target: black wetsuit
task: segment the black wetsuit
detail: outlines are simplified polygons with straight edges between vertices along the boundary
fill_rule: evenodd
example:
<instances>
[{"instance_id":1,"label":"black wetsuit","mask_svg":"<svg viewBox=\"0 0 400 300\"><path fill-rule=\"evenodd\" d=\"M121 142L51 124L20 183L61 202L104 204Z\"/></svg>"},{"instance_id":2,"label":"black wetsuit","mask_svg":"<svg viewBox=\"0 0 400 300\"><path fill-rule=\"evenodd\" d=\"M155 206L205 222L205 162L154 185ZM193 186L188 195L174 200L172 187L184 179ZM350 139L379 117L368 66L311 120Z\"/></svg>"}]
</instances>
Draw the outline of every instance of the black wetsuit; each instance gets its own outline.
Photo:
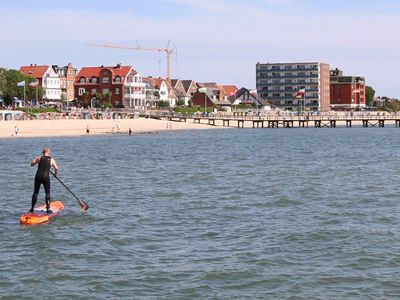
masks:
<instances>
[{"instance_id":1,"label":"black wetsuit","mask_svg":"<svg viewBox=\"0 0 400 300\"><path fill-rule=\"evenodd\" d=\"M32 196L32 211L35 206L39 192L40 188L40 185L43 184L45 191L46 208L49 209L50 207L50 178L49 174L51 166L51 157L49 156L41 156L38 166L38 169L36 173L34 187L34 192Z\"/></svg>"}]
</instances>

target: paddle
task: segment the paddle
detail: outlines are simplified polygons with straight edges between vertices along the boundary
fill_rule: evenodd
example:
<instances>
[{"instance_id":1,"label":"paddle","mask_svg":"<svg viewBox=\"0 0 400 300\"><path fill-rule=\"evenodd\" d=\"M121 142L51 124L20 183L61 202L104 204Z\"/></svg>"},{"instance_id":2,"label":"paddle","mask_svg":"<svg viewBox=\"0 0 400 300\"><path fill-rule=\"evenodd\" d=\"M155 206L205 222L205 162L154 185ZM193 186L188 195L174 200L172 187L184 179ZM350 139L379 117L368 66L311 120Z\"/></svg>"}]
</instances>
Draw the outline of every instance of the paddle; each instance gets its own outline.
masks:
<instances>
[{"instance_id":1,"label":"paddle","mask_svg":"<svg viewBox=\"0 0 400 300\"><path fill-rule=\"evenodd\" d=\"M89 207L89 205L85 202L79 199L65 184L51 171L49 172L64 186L67 190L68 191L77 199L79 205L83 210L87 210Z\"/></svg>"}]
</instances>

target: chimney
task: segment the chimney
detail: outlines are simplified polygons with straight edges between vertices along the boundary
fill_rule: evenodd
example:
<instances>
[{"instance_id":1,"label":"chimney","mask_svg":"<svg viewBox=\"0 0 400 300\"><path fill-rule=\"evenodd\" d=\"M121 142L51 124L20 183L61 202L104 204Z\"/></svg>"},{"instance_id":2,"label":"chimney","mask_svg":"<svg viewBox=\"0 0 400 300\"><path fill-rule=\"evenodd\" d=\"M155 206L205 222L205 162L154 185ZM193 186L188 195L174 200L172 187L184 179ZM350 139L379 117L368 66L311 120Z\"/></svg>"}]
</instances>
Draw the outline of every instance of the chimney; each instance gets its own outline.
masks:
<instances>
[{"instance_id":1,"label":"chimney","mask_svg":"<svg viewBox=\"0 0 400 300\"><path fill-rule=\"evenodd\" d=\"M117 68L121 68L122 64L120 63L118 63L117 66Z\"/></svg>"}]
</instances>

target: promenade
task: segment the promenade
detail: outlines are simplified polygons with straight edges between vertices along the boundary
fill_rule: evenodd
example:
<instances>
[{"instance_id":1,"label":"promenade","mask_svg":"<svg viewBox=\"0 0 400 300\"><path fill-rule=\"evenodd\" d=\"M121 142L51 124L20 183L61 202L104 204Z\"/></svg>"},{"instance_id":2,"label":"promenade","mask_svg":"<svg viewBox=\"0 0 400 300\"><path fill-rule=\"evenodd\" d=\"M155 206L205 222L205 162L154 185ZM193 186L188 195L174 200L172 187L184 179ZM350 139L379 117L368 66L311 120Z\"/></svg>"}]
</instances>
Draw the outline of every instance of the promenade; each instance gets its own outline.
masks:
<instances>
[{"instance_id":1,"label":"promenade","mask_svg":"<svg viewBox=\"0 0 400 300\"><path fill-rule=\"evenodd\" d=\"M135 111L121 110L111 111L79 110L71 112L51 113L42 113L35 116L18 111L0 111L0 138L13 137L66 136L75 136L86 135L86 128L89 128L89 135L108 134L128 134L129 130L134 134L148 132L159 132L169 130L182 130L224 128L312 128L361 127L400 127L400 114L394 113L372 112L364 112L344 113L340 112L318 113L309 113L301 114L285 112L233 112L199 113L189 114L166 111Z\"/></svg>"}]
</instances>

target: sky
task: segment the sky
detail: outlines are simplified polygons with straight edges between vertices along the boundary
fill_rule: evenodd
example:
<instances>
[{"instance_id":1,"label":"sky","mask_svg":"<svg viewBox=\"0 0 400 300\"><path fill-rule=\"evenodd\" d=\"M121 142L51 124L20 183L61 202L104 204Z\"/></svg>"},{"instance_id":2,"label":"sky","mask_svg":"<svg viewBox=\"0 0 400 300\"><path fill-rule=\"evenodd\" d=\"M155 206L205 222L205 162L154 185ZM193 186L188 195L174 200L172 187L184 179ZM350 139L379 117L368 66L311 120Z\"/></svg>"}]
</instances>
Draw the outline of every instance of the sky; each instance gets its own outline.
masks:
<instances>
[{"instance_id":1,"label":"sky","mask_svg":"<svg viewBox=\"0 0 400 300\"><path fill-rule=\"evenodd\" d=\"M92 43L164 48L169 46L175 50L171 60L171 78L192 79L202 82L215 82L255 88L255 66L257 62L320 62L329 63L331 67L343 70L345 75L364 76L368 84L377 91L377 95L400 98L399 74L400 66L400 0L255 0L149 0L145 1L129 0L104 1L100 0L1 0L0 34L1 42L0 67L15 68L32 63L49 65L53 64L64 65L70 62L76 67L123 64L132 66L146 76L166 76L166 59L164 53L87 47L86 43Z\"/></svg>"}]
</instances>

